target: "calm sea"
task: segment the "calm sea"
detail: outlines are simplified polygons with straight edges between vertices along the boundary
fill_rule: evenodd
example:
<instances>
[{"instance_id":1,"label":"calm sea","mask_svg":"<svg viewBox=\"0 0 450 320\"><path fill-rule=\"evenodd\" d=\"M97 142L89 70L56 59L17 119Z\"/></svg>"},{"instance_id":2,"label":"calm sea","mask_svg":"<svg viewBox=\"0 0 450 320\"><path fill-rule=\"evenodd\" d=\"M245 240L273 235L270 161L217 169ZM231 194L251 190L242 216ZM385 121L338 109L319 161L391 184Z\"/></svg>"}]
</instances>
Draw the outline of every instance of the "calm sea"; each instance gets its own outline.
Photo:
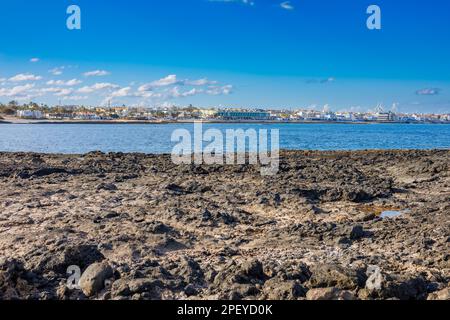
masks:
<instances>
[{"instance_id":1,"label":"calm sea","mask_svg":"<svg viewBox=\"0 0 450 320\"><path fill-rule=\"evenodd\" d=\"M0 151L18 151L56 153L84 153L97 150L110 152L170 153L175 143L171 142L171 135L174 130L182 128L193 131L193 124L33 124L0 124ZM332 150L391 149L428 149L441 148L450 149L450 125L404 124L370 124L364 125L352 124L204 124L204 130L214 128L225 132L226 129L280 129L280 148L285 149Z\"/></svg>"}]
</instances>

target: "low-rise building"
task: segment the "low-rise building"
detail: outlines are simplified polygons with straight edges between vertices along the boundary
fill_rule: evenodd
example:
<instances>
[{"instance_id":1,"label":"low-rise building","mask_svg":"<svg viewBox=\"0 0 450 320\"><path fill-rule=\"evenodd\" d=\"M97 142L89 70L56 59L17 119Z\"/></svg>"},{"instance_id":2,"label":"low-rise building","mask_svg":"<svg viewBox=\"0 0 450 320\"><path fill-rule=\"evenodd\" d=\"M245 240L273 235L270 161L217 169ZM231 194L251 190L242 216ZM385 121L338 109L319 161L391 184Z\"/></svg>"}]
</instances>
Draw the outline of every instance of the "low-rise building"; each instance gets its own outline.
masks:
<instances>
[{"instance_id":1,"label":"low-rise building","mask_svg":"<svg viewBox=\"0 0 450 320\"><path fill-rule=\"evenodd\" d=\"M43 118L43 114L41 111L37 110L18 110L16 114L17 114L17 117L27 119L41 119Z\"/></svg>"},{"instance_id":2,"label":"low-rise building","mask_svg":"<svg viewBox=\"0 0 450 320\"><path fill-rule=\"evenodd\" d=\"M217 111L212 109L200 109L198 110L197 111L197 115L201 118L206 119L213 118L217 115Z\"/></svg>"},{"instance_id":3,"label":"low-rise building","mask_svg":"<svg viewBox=\"0 0 450 320\"><path fill-rule=\"evenodd\" d=\"M218 117L224 120L270 120L271 118L271 113L269 112L260 112L254 111L256 112L250 111L251 112L241 111L222 111L218 112Z\"/></svg>"},{"instance_id":4,"label":"low-rise building","mask_svg":"<svg viewBox=\"0 0 450 320\"><path fill-rule=\"evenodd\" d=\"M94 113L86 112L78 112L77 114L76 112L73 119L78 120L101 120L101 117Z\"/></svg>"},{"instance_id":5,"label":"low-rise building","mask_svg":"<svg viewBox=\"0 0 450 320\"><path fill-rule=\"evenodd\" d=\"M382 122L388 122L395 121L395 114L391 112L379 112L376 116L377 121Z\"/></svg>"}]
</instances>

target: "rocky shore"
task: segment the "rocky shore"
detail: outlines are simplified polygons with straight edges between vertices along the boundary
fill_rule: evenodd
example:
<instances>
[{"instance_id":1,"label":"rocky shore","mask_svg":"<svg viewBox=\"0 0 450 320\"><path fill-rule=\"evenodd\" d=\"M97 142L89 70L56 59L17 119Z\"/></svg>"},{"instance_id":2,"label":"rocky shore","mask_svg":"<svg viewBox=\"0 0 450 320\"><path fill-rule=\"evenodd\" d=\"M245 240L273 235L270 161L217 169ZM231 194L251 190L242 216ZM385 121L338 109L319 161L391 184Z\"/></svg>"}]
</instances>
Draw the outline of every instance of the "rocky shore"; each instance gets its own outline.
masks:
<instances>
[{"instance_id":1,"label":"rocky shore","mask_svg":"<svg viewBox=\"0 0 450 320\"><path fill-rule=\"evenodd\" d=\"M172 163L169 156L93 152L85 155L53 155L22 153L0 153L0 299L343 299L450 299L450 150L430 151L282 152L279 175L264 178L256 166L177 166ZM78 288L67 288L67 269L70 265L79 267L82 273ZM383 217L387 211L400 214L395 217Z\"/></svg>"}]
</instances>

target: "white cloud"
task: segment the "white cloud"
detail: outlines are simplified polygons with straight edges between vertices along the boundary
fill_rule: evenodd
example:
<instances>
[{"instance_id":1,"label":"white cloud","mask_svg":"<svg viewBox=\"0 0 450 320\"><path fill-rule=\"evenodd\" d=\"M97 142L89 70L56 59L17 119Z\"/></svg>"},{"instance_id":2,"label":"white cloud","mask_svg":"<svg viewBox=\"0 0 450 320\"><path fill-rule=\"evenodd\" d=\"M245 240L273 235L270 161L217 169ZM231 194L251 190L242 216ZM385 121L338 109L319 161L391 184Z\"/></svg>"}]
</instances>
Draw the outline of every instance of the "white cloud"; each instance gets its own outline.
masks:
<instances>
[{"instance_id":1,"label":"white cloud","mask_svg":"<svg viewBox=\"0 0 450 320\"><path fill-rule=\"evenodd\" d=\"M182 96L184 97L188 97L193 96L204 93L204 91L205 90L201 89L194 88L188 91L183 93Z\"/></svg>"},{"instance_id":2,"label":"white cloud","mask_svg":"<svg viewBox=\"0 0 450 320\"><path fill-rule=\"evenodd\" d=\"M222 85L224 86L217 85L218 81L213 81L206 78L202 78L195 80L184 79L186 80L179 79L176 75L172 74L158 80L139 86L135 92L126 91L126 95L128 97L140 98L144 99L148 103L150 99L154 103L159 103L170 100L196 96L201 94L214 95L227 95L232 93L233 85ZM184 86L193 87L185 91L181 90ZM117 91L115 95L117 97L121 93L125 93L121 91ZM107 99L104 101L109 101L113 98L111 95L111 99Z\"/></svg>"},{"instance_id":3,"label":"white cloud","mask_svg":"<svg viewBox=\"0 0 450 320\"><path fill-rule=\"evenodd\" d=\"M158 80L140 86L138 89L139 92L150 91L154 90L155 88L176 85L200 86L213 85L217 83L217 81L212 81L205 78L200 79L196 80L179 80L176 75L168 75L168 76Z\"/></svg>"},{"instance_id":4,"label":"white cloud","mask_svg":"<svg viewBox=\"0 0 450 320\"><path fill-rule=\"evenodd\" d=\"M108 82L100 82L79 87L83 81L78 79L58 79L57 77L40 82L32 83L31 81L44 79L42 77L29 73L23 73L15 76L9 79L0 79L0 85L4 80L4 84L0 86L0 96L6 96L17 100L21 99L24 100L42 96L48 97L55 96L65 100L74 101L92 99L94 101L100 97L103 99L103 104L114 101L117 103L140 103L148 105L161 103L175 99L181 99L201 95L226 95L231 93L233 88L231 85L218 85L219 82L211 80L205 77L201 77L192 79L181 79L175 74L170 74L165 77L141 85L136 82L129 83L128 86L122 86ZM84 73L85 76L96 76L108 74L110 72L99 70ZM11 82L18 82L21 81L30 81L29 84L12 88L8 86ZM67 67L62 66L49 70L50 73L57 74L61 73Z\"/></svg>"},{"instance_id":5,"label":"white cloud","mask_svg":"<svg viewBox=\"0 0 450 320\"><path fill-rule=\"evenodd\" d=\"M110 72L109 72L105 70L96 70L94 71L90 71L83 74L83 75L87 77L98 76L105 76L110 75Z\"/></svg>"},{"instance_id":6,"label":"white cloud","mask_svg":"<svg viewBox=\"0 0 450 320\"><path fill-rule=\"evenodd\" d=\"M144 92L153 90L153 88L151 84L145 84L138 87L138 92Z\"/></svg>"},{"instance_id":7,"label":"white cloud","mask_svg":"<svg viewBox=\"0 0 450 320\"><path fill-rule=\"evenodd\" d=\"M251 0L208 0L209 2L213 2L230 3L240 3L246 5L254 6L255 2Z\"/></svg>"},{"instance_id":8,"label":"white cloud","mask_svg":"<svg viewBox=\"0 0 450 320\"><path fill-rule=\"evenodd\" d=\"M95 91L92 87L86 86L85 87L78 89L77 92L82 93L91 93Z\"/></svg>"},{"instance_id":9,"label":"white cloud","mask_svg":"<svg viewBox=\"0 0 450 320\"><path fill-rule=\"evenodd\" d=\"M310 79L306 80L306 83L309 84L317 84L317 83L321 84L325 84L334 82L337 80L333 77L328 77L330 78L314 79Z\"/></svg>"},{"instance_id":10,"label":"white cloud","mask_svg":"<svg viewBox=\"0 0 450 320\"><path fill-rule=\"evenodd\" d=\"M168 86L172 85L183 84L181 83L183 82L178 80L176 75L169 75L165 77L147 84L141 85L138 89L139 92L151 91L155 88Z\"/></svg>"},{"instance_id":11,"label":"white cloud","mask_svg":"<svg viewBox=\"0 0 450 320\"><path fill-rule=\"evenodd\" d=\"M52 93L56 93L62 91L60 90L64 90L62 88L54 87L49 87L45 88L37 89L43 94Z\"/></svg>"},{"instance_id":12,"label":"white cloud","mask_svg":"<svg viewBox=\"0 0 450 320\"><path fill-rule=\"evenodd\" d=\"M169 90L167 90L167 98L171 99L176 98L180 98L189 97L201 94L216 95L227 95L232 93L232 85L227 85L223 86L211 86L206 89L193 88L190 90L182 92L178 86L174 87Z\"/></svg>"},{"instance_id":13,"label":"white cloud","mask_svg":"<svg viewBox=\"0 0 450 320\"><path fill-rule=\"evenodd\" d=\"M55 95L53 96L63 97L67 97L72 95L74 91L72 88L52 87L48 87L44 88L36 89L35 92L40 95L51 94Z\"/></svg>"},{"instance_id":14,"label":"white cloud","mask_svg":"<svg viewBox=\"0 0 450 320\"><path fill-rule=\"evenodd\" d=\"M67 66L62 66L56 67L52 69L51 69L47 71L53 75L58 76L63 74L63 72L65 69L78 68L78 66L72 65L65 65Z\"/></svg>"},{"instance_id":15,"label":"white cloud","mask_svg":"<svg viewBox=\"0 0 450 320\"><path fill-rule=\"evenodd\" d=\"M49 74L50 73L53 75L57 76L62 74L63 73L63 69L65 69L65 67L63 66L61 67L57 67L49 70Z\"/></svg>"},{"instance_id":16,"label":"white cloud","mask_svg":"<svg viewBox=\"0 0 450 320\"><path fill-rule=\"evenodd\" d=\"M51 80L46 83L48 85L52 85L69 86L75 86L82 83L82 81L77 79L72 79L67 81L61 80Z\"/></svg>"},{"instance_id":17,"label":"white cloud","mask_svg":"<svg viewBox=\"0 0 450 320\"><path fill-rule=\"evenodd\" d=\"M35 57L36 58L31 58L30 61L32 63L36 63L40 61L40 59Z\"/></svg>"},{"instance_id":18,"label":"white cloud","mask_svg":"<svg viewBox=\"0 0 450 320\"><path fill-rule=\"evenodd\" d=\"M293 5L292 5L290 1L284 1L286 2L282 2L280 5L281 8L287 10L293 10L295 9Z\"/></svg>"},{"instance_id":19,"label":"white cloud","mask_svg":"<svg viewBox=\"0 0 450 320\"><path fill-rule=\"evenodd\" d=\"M27 96L31 93L29 91L34 88L35 84L28 84L20 86L16 86L12 88L0 88L0 96L9 97L14 97Z\"/></svg>"},{"instance_id":20,"label":"white cloud","mask_svg":"<svg viewBox=\"0 0 450 320\"><path fill-rule=\"evenodd\" d=\"M328 77L330 78L322 79L319 81L322 85L323 84L335 82L336 79L333 77Z\"/></svg>"},{"instance_id":21,"label":"white cloud","mask_svg":"<svg viewBox=\"0 0 450 320\"><path fill-rule=\"evenodd\" d=\"M203 79L193 80L189 80L185 81L186 86L187 85L196 86L213 85L217 83L217 81L211 81L206 78L201 78Z\"/></svg>"},{"instance_id":22,"label":"white cloud","mask_svg":"<svg viewBox=\"0 0 450 320\"><path fill-rule=\"evenodd\" d=\"M77 92L82 93L91 93L95 91L92 87L88 86L85 86L77 90Z\"/></svg>"},{"instance_id":23,"label":"white cloud","mask_svg":"<svg viewBox=\"0 0 450 320\"><path fill-rule=\"evenodd\" d=\"M160 98L163 96L160 92L148 91L139 91L139 90L133 94L133 96L141 98L149 99L150 98Z\"/></svg>"},{"instance_id":24,"label":"white cloud","mask_svg":"<svg viewBox=\"0 0 450 320\"><path fill-rule=\"evenodd\" d=\"M62 70L58 68L55 68L47 71L50 72L52 75L57 76L63 75L62 74Z\"/></svg>"},{"instance_id":25,"label":"white cloud","mask_svg":"<svg viewBox=\"0 0 450 320\"><path fill-rule=\"evenodd\" d=\"M119 86L111 83L96 83L93 85L89 86L85 86L79 89L78 90L79 93L91 93L97 91L108 89L114 89L119 88Z\"/></svg>"},{"instance_id":26,"label":"white cloud","mask_svg":"<svg viewBox=\"0 0 450 320\"><path fill-rule=\"evenodd\" d=\"M72 94L74 90L70 89L65 88L67 89L62 89L58 92L53 95L58 96L68 96Z\"/></svg>"},{"instance_id":27,"label":"white cloud","mask_svg":"<svg viewBox=\"0 0 450 320\"><path fill-rule=\"evenodd\" d=\"M73 96L66 96L62 99L65 100L69 100L76 101L85 100L89 98L88 96L82 96L77 95Z\"/></svg>"},{"instance_id":28,"label":"white cloud","mask_svg":"<svg viewBox=\"0 0 450 320\"><path fill-rule=\"evenodd\" d=\"M184 97L193 96L199 93L204 92L195 88L185 92L181 92L178 86L173 88L169 90L168 98L177 98Z\"/></svg>"},{"instance_id":29,"label":"white cloud","mask_svg":"<svg viewBox=\"0 0 450 320\"><path fill-rule=\"evenodd\" d=\"M160 79L151 83L151 86L155 87L159 87L172 85L177 84L178 80L176 75L168 75L167 77Z\"/></svg>"},{"instance_id":30,"label":"white cloud","mask_svg":"<svg viewBox=\"0 0 450 320\"><path fill-rule=\"evenodd\" d=\"M226 85L224 86L210 86L206 92L207 94L212 95L228 95L232 93L233 86L231 85Z\"/></svg>"},{"instance_id":31,"label":"white cloud","mask_svg":"<svg viewBox=\"0 0 450 320\"><path fill-rule=\"evenodd\" d=\"M82 83L82 81L77 79L73 79L66 81L65 85L68 86L75 86Z\"/></svg>"},{"instance_id":32,"label":"white cloud","mask_svg":"<svg viewBox=\"0 0 450 320\"><path fill-rule=\"evenodd\" d=\"M131 87L125 87L111 93L110 97L125 97L130 96Z\"/></svg>"},{"instance_id":33,"label":"white cloud","mask_svg":"<svg viewBox=\"0 0 450 320\"><path fill-rule=\"evenodd\" d=\"M106 105L112 102L118 98L131 98L138 97L140 96L132 92L132 88L128 86L128 87L121 88L117 90L114 91L105 98L103 100L100 104L102 105Z\"/></svg>"},{"instance_id":34,"label":"white cloud","mask_svg":"<svg viewBox=\"0 0 450 320\"><path fill-rule=\"evenodd\" d=\"M416 91L416 95L422 95L426 96L439 95L439 94L441 90L440 88L427 88L419 90Z\"/></svg>"},{"instance_id":35,"label":"white cloud","mask_svg":"<svg viewBox=\"0 0 450 320\"><path fill-rule=\"evenodd\" d=\"M184 97L193 96L204 92L203 91L202 89L198 89L194 88L186 92L182 93L183 98Z\"/></svg>"},{"instance_id":36,"label":"white cloud","mask_svg":"<svg viewBox=\"0 0 450 320\"><path fill-rule=\"evenodd\" d=\"M27 73L25 74L18 74L13 77L12 77L8 80L12 82L31 81L35 81L43 79L42 78L41 76L37 76L32 74Z\"/></svg>"}]
</instances>

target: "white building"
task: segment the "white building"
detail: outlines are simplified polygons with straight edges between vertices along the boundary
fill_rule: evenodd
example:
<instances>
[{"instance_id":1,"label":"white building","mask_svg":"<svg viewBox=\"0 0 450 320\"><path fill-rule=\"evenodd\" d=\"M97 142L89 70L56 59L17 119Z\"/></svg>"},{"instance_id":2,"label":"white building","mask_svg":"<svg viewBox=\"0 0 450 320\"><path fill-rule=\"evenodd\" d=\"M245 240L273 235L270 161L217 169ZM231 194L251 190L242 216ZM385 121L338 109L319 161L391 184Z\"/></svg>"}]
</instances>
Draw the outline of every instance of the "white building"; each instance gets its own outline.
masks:
<instances>
[{"instance_id":1,"label":"white building","mask_svg":"<svg viewBox=\"0 0 450 320\"><path fill-rule=\"evenodd\" d=\"M376 114L377 118L377 121L384 122L388 122L397 120L395 118L395 114L391 112L380 112Z\"/></svg>"},{"instance_id":2,"label":"white building","mask_svg":"<svg viewBox=\"0 0 450 320\"><path fill-rule=\"evenodd\" d=\"M37 110L18 110L17 113L17 117L21 118L32 119L40 119L44 118L42 112Z\"/></svg>"}]
</instances>

